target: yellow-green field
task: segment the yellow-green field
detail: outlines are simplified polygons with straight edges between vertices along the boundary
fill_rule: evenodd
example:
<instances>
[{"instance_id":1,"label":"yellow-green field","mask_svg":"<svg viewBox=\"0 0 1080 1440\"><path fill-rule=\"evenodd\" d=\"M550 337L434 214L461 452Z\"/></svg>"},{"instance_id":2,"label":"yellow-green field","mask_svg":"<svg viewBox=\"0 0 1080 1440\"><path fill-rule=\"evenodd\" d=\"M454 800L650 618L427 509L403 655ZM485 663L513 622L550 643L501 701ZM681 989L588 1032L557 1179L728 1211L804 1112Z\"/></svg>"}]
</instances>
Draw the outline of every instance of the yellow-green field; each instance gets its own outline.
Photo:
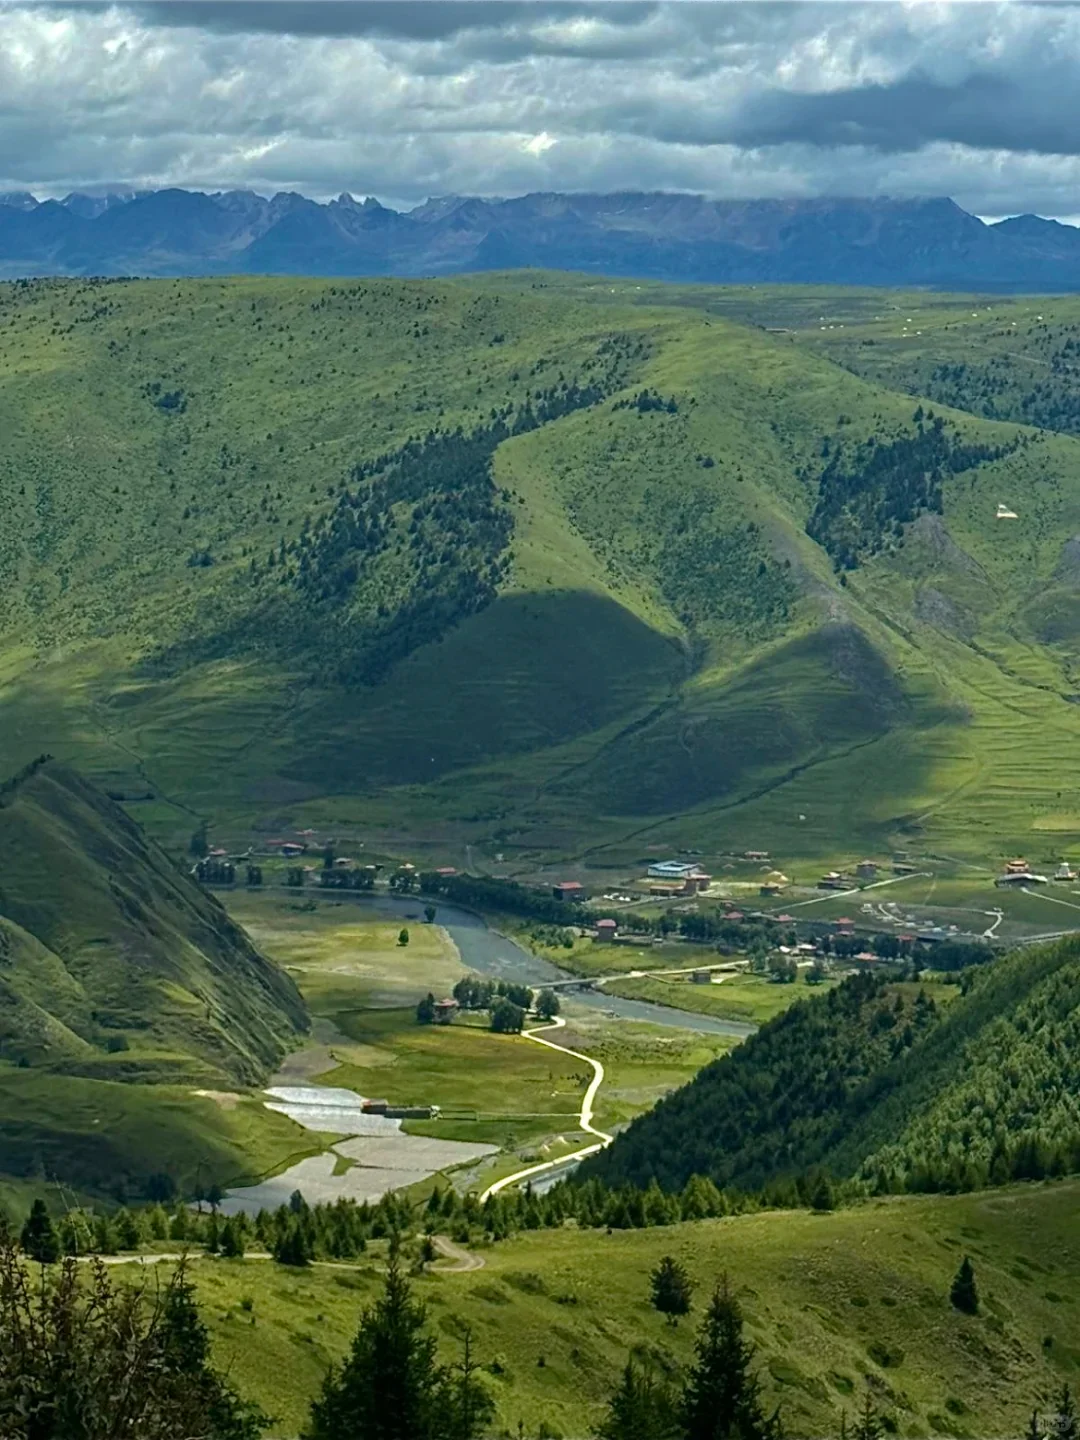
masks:
<instances>
[{"instance_id":1,"label":"yellow-green field","mask_svg":"<svg viewBox=\"0 0 1080 1440\"><path fill-rule=\"evenodd\" d=\"M456 981L466 973L454 944L441 927L417 921L375 919L358 912L357 905L320 895L301 898L239 891L228 896L228 910L244 926L259 947L293 975L314 1015L327 1015L346 1008L383 1008L413 1004L430 990L438 997L449 995ZM408 945L398 943L402 928L408 930ZM416 903L417 915L422 915L422 904Z\"/></svg>"},{"instance_id":2,"label":"yellow-green field","mask_svg":"<svg viewBox=\"0 0 1080 1440\"><path fill-rule=\"evenodd\" d=\"M725 976L719 983L695 984L690 975L659 976L616 980L605 985L605 992L728 1019L745 1020L760 1026L798 1001L832 988L833 980L817 985L806 984L805 971L800 971L798 979L791 983L781 984L760 976L743 975Z\"/></svg>"}]
</instances>

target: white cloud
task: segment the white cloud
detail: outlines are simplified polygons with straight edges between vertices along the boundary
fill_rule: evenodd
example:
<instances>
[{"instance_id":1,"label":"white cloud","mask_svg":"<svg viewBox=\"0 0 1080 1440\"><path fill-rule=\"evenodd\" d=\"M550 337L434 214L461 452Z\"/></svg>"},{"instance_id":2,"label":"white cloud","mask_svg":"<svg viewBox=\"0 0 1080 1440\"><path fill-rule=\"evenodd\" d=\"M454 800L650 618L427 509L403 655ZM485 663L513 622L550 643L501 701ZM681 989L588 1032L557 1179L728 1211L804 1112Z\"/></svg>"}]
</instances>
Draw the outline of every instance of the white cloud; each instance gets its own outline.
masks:
<instances>
[{"instance_id":1,"label":"white cloud","mask_svg":"<svg viewBox=\"0 0 1080 1440\"><path fill-rule=\"evenodd\" d=\"M544 130L528 140L521 147L526 153L536 156L540 156L555 146L558 142Z\"/></svg>"},{"instance_id":2,"label":"white cloud","mask_svg":"<svg viewBox=\"0 0 1080 1440\"><path fill-rule=\"evenodd\" d=\"M0 186L54 193L105 183L302 189L320 197L346 190L410 204L430 193L508 194L521 189L697 188L713 195L950 194L979 213L1074 213L1080 177L1080 11L1072 7L1013 4L504 4L366 5L307 3L41 7L0 1Z\"/></svg>"}]
</instances>

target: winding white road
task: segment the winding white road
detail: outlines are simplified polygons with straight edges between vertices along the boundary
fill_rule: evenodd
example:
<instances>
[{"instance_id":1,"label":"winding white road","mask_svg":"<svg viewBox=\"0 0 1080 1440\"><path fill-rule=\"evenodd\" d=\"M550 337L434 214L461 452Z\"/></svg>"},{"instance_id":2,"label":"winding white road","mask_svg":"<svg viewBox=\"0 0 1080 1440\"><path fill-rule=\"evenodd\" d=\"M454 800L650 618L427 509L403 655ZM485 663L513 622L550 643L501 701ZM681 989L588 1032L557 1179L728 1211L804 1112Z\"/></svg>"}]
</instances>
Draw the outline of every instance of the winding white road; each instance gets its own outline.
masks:
<instances>
[{"instance_id":1,"label":"winding white road","mask_svg":"<svg viewBox=\"0 0 1080 1440\"><path fill-rule=\"evenodd\" d=\"M582 1060L592 1068L593 1076L582 1100L578 1124L582 1131L597 1137L597 1142L552 1160L535 1164L497 1180L481 1194L481 1203L503 1190L538 1175L595 1153L612 1143L613 1137L592 1125L593 1107L596 1095L605 1077L604 1067L600 1061L541 1037L540 1031L564 1028L567 1021L558 1016L549 1024L522 1032L522 1036L546 1047Z\"/></svg>"}]
</instances>

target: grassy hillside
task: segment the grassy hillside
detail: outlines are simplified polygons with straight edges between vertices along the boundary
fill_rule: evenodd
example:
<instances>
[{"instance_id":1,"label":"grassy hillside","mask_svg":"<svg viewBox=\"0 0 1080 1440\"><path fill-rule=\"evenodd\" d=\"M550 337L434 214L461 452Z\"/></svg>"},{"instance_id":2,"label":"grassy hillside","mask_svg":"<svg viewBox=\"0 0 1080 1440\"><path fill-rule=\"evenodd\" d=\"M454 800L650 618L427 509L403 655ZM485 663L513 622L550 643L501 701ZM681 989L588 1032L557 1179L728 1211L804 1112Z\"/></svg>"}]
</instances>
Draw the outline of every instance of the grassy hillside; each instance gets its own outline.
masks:
<instances>
[{"instance_id":1,"label":"grassy hillside","mask_svg":"<svg viewBox=\"0 0 1080 1440\"><path fill-rule=\"evenodd\" d=\"M867 295L598 284L571 277L521 276L440 282L266 280L24 283L0 288L0 571L8 600L0 627L0 724L12 767L47 746L119 795L159 837L182 844L202 819L236 840L290 823L353 830L459 861L500 852L522 868L561 857L614 862L631 847L767 848L817 858L918 840L967 855L999 855L1047 832L1062 849L1080 839L1077 684L1071 670L1072 536L1080 532L1080 440L1031 428L1058 415L1016 402L985 415L967 391L935 392L936 414L907 394L930 380L886 364L856 376L853 357L871 354L851 327L880 325ZM960 301L922 298L923 313L959 334ZM997 500L1023 494L1020 521L996 522ZM963 331L963 343L992 359L994 335Z\"/></svg>"},{"instance_id":2,"label":"grassy hillside","mask_svg":"<svg viewBox=\"0 0 1080 1440\"><path fill-rule=\"evenodd\" d=\"M276 1156L305 1146L297 1130L273 1116L265 1128L255 1110L235 1094L225 1109L210 1095L192 1097L192 1086L227 1092L261 1082L307 1025L305 1009L292 982L260 954L218 903L178 869L117 805L71 771L46 762L6 784L0 793L0 1089L3 1111L1 1172L11 1175L58 1176L88 1188L136 1187L157 1169L189 1182L200 1165L229 1177L268 1165L267 1144Z\"/></svg>"},{"instance_id":3,"label":"grassy hillside","mask_svg":"<svg viewBox=\"0 0 1080 1440\"><path fill-rule=\"evenodd\" d=\"M1017 952L965 974L963 988L891 982L871 975L855 976L827 995L790 1008L735 1051L704 1069L691 1084L636 1120L609 1150L587 1161L582 1173L645 1185L655 1176L665 1188L680 1188L693 1173L708 1174L719 1184L756 1190L779 1186L820 1169L880 1190L963 1190L1010 1179L1066 1173L1080 1169L1080 1071L1080 942L1073 939Z\"/></svg>"},{"instance_id":4,"label":"grassy hillside","mask_svg":"<svg viewBox=\"0 0 1080 1440\"><path fill-rule=\"evenodd\" d=\"M1066 1380L1075 1383L1080 1341L1075 1295L1080 1279L1076 1229L1077 1184L1066 1182L973 1196L892 1199L826 1215L772 1212L636 1232L536 1231L481 1251L485 1268L469 1274L432 1274L416 1281L446 1360L459 1359L461 1335L468 1324L505 1432L579 1437L589 1432L629 1352L668 1370L690 1359L694 1317L673 1329L648 1304L648 1273L663 1253L681 1258L697 1280L696 1314L711 1283L726 1271L745 1310L766 1395L781 1406L788 1434L836 1435L844 1411L850 1426L868 1387L893 1434L970 1436L1019 1434L1031 1410ZM376 1260L353 1271L320 1267L294 1273L250 1259L240 1262L200 1262L194 1269L218 1351L236 1381L278 1417L272 1435L295 1436L328 1361L343 1354L363 1305L381 1284ZM971 1254L984 1303L980 1316L962 1317L947 1302L948 1285L964 1253Z\"/></svg>"}]
</instances>

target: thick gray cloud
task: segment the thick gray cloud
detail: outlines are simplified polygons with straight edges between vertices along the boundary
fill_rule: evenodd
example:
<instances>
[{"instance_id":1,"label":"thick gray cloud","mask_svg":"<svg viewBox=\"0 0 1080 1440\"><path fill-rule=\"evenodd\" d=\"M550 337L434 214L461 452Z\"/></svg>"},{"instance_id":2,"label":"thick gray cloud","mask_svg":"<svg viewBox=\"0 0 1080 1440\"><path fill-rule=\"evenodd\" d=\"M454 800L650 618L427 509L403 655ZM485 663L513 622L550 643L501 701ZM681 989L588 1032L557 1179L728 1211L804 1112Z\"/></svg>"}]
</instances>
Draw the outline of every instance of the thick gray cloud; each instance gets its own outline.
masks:
<instances>
[{"instance_id":1,"label":"thick gray cloud","mask_svg":"<svg viewBox=\"0 0 1080 1440\"><path fill-rule=\"evenodd\" d=\"M586 0L437 0L433 2L332 0L154 0L112 5L0 0L0 186L54 193L103 185L290 188L321 196L347 190L404 205L447 191L496 194L552 189L690 189L720 196L948 194L978 213L1001 214L1027 209L1072 217L1080 206L1080 9L1071 5L892 3L847 4L590 3Z\"/></svg>"},{"instance_id":2,"label":"thick gray cloud","mask_svg":"<svg viewBox=\"0 0 1080 1440\"><path fill-rule=\"evenodd\" d=\"M146 0L135 7L148 23L249 33L265 32L301 36L391 36L409 40L434 41L452 37L464 30L500 30L511 24L550 15L565 18L602 12L607 24L631 23L656 7L652 4L623 3L597 4L577 3L573 0L440 0L436 3L420 3L416 0L279 0Z\"/></svg>"}]
</instances>

